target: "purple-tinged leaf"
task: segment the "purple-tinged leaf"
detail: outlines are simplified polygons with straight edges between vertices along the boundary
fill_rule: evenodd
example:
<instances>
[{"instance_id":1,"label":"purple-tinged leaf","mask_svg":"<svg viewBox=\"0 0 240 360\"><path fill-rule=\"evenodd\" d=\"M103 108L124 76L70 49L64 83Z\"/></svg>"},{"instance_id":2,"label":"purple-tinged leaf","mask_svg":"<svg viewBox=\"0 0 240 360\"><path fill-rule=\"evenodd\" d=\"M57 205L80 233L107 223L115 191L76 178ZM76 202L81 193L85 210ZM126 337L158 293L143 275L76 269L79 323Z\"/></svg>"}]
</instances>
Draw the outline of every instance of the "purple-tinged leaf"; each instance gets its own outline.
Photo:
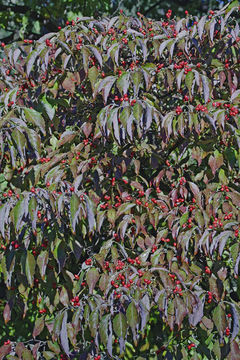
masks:
<instances>
[{"instance_id":1,"label":"purple-tinged leaf","mask_svg":"<svg viewBox=\"0 0 240 360\"><path fill-rule=\"evenodd\" d=\"M43 316L41 317L36 319L33 332L32 335L34 339L43 331L45 324L45 316Z\"/></svg>"},{"instance_id":2,"label":"purple-tinged leaf","mask_svg":"<svg viewBox=\"0 0 240 360\"><path fill-rule=\"evenodd\" d=\"M7 324L11 319L11 308L9 303L6 303L6 304L3 311L3 316L5 324Z\"/></svg>"},{"instance_id":3,"label":"purple-tinged leaf","mask_svg":"<svg viewBox=\"0 0 240 360\"><path fill-rule=\"evenodd\" d=\"M226 242L233 234L233 232L229 230L230 231L223 231L218 235L213 237L212 242L210 248L210 254L214 254L213 253L217 247L220 242L223 242L223 244L221 248L221 253L223 250L223 248ZM220 248L219 251L220 253Z\"/></svg>"},{"instance_id":4,"label":"purple-tinged leaf","mask_svg":"<svg viewBox=\"0 0 240 360\"><path fill-rule=\"evenodd\" d=\"M111 123L112 121L113 129L114 137L115 137L119 145L120 143L121 145L120 135L119 124L119 120L118 109L114 109L111 113L110 118L109 116Z\"/></svg>"},{"instance_id":5,"label":"purple-tinged leaf","mask_svg":"<svg viewBox=\"0 0 240 360\"><path fill-rule=\"evenodd\" d=\"M100 275L99 274L98 269L94 268L90 268L87 273L86 277L86 281L88 285L89 289L89 293L92 294L95 287L98 281Z\"/></svg>"},{"instance_id":6,"label":"purple-tinged leaf","mask_svg":"<svg viewBox=\"0 0 240 360\"><path fill-rule=\"evenodd\" d=\"M85 201L87 210L87 214L89 229L90 232L93 232L96 228L96 224L94 212L94 207L93 203L89 198L88 196L85 196Z\"/></svg>"},{"instance_id":7,"label":"purple-tinged leaf","mask_svg":"<svg viewBox=\"0 0 240 360\"><path fill-rule=\"evenodd\" d=\"M60 294L60 301L65 307L69 306L69 298L67 290L65 287L62 287Z\"/></svg>"},{"instance_id":8,"label":"purple-tinged leaf","mask_svg":"<svg viewBox=\"0 0 240 360\"><path fill-rule=\"evenodd\" d=\"M224 162L223 155L216 150L213 155L210 156L208 163L211 168L213 175L215 175L216 171L222 166Z\"/></svg>"},{"instance_id":9,"label":"purple-tinged leaf","mask_svg":"<svg viewBox=\"0 0 240 360\"><path fill-rule=\"evenodd\" d=\"M237 277L238 275L239 270L240 256L240 252L235 262L234 269L234 273Z\"/></svg>"},{"instance_id":10,"label":"purple-tinged leaf","mask_svg":"<svg viewBox=\"0 0 240 360\"><path fill-rule=\"evenodd\" d=\"M207 103L210 95L209 82L208 78L206 77L208 76L202 75L201 76L202 83L203 85L203 89L204 99L205 103Z\"/></svg>"},{"instance_id":11,"label":"purple-tinged leaf","mask_svg":"<svg viewBox=\"0 0 240 360\"><path fill-rule=\"evenodd\" d=\"M81 50L83 61L83 65L86 76L88 73L88 67L89 57L91 54L90 50L85 46L83 46Z\"/></svg>"},{"instance_id":12,"label":"purple-tinged leaf","mask_svg":"<svg viewBox=\"0 0 240 360\"><path fill-rule=\"evenodd\" d=\"M110 356L112 357L113 353L112 355L112 346L113 336L112 321L109 321L109 335L107 343L107 350Z\"/></svg>"},{"instance_id":13,"label":"purple-tinged leaf","mask_svg":"<svg viewBox=\"0 0 240 360\"><path fill-rule=\"evenodd\" d=\"M212 43L213 41L215 29L216 20L214 18L211 22L209 32L210 37L211 41Z\"/></svg>"},{"instance_id":14,"label":"purple-tinged leaf","mask_svg":"<svg viewBox=\"0 0 240 360\"><path fill-rule=\"evenodd\" d=\"M240 324L239 323L240 319L239 321L239 315L237 310L235 304L231 303L232 314L233 322L233 327L231 339L231 342L236 338L239 333Z\"/></svg>"},{"instance_id":15,"label":"purple-tinged leaf","mask_svg":"<svg viewBox=\"0 0 240 360\"><path fill-rule=\"evenodd\" d=\"M64 312L62 312L57 314L54 320L53 331L53 341L56 341L59 336L61 331L63 318L64 314Z\"/></svg>"},{"instance_id":16,"label":"purple-tinged leaf","mask_svg":"<svg viewBox=\"0 0 240 360\"><path fill-rule=\"evenodd\" d=\"M240 349L238 344L236 340L235 339L232 343L231 341L230 349L231 347L231 351L227 360L239 360L240 356Z\"/></svg>"},{"instance_id":17,"label":"purple-tinged leaf","mask_svg":"<svg viewBox=\"0 0 240 360\"><path fill-rule=\"evenodd\" d=\"M196 326L201 320L203 316L203 312L204 304L202 300L196 295L194 297L195 300L192 304L191 302L192 308L192 314L189 314L188 316L190 325L192 326Z\"/></svg>"},{"instance_id":18,"label":"purple-tinged leaf","mask_svg":"<svg viewBox=\"0 0 240 360\"><path fill-rule=\"evenodd\" d=\"M204 30L204 26L206 21L207 16L206 15L204 16L199 20L197 25L199 37L201 41L202 38L202 35Z\"/></svg>"},{"instance_id":19,"label":"purple-tinged leaf","mask_svg":"<svg viewBox=\"0 0 240 360\"><path fill-rule=\"evenodd\" d=\"M101 54L96 46L92 46L88 45L88 48L92 51L100 66L101 68L102 66L102 58Z\"/></svg>"},{"instance_id":20,"label":"purple-tinged leaf","mask_svg":"<svg viewBox=\"0 0 240 360\"><path fill-rule=\"evenodd\" d=\"M181 88L181 84L184 72L184 69L180 70L182 71L177 72L177 74L176 78L178 90Z\"/></svg>"},{"instance_id":21,"label":"purple-tinged leaf","mask_svg":"<svg viewBox=\"0 0 240 360\"><path fill-rule=\"evenodd\" d=\"M96 87L95 92L93 97L95 98L98 93L103 92L103 96L104 102L106 105L108 97L111 89L113 85L116 81L117 80L117 76L107 76L107 77L100 81L100 83Z\"/></svg>"},{"instance_id":22,"label":"purple-tinged leaf","mask_svg":"<svg viewBox=\"0 0 240 360\"><path fill-rule=\"evenodd\" d=\"M0 347L0 360L6 359L4 358L10 353L12 349L12 345L10 344L8 345L4 345Z\"/></svg>"},{"instance_id":23,"label":"purple-tinged leaf","mask_svg":"<svg viewBox=\"0 0 240 360\"><path fill-rule=\"evenodd\" d=\"M67 325L67 321L68 315L67 311L65 311L63 317L61 327L60 335L61 345L63 349L67 356L68 354L69 356L69 344L68 340Z\"/></svg>"}]
</instances>

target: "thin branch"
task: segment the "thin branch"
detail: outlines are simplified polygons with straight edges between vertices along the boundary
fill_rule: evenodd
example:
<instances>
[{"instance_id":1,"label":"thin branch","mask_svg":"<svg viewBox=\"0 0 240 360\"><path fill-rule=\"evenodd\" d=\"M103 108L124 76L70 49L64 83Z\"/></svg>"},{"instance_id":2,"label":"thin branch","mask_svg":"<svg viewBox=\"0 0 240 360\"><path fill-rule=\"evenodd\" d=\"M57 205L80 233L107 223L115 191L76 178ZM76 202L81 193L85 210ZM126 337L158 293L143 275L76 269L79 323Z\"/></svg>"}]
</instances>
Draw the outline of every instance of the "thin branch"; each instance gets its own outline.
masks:
<instances>
[{"instance_id":1,"label":"thin branch","mask_svg":"<svg viewBox=\"0 0 240 360\"><path fill-rule=\"evenodd\" d=\"M151 12L154 8L162 3L162 1L159 1L157 2L151 6L145 11L144 12L145 17L147 14L147 13Z\"/></svg>"}]
</instances>

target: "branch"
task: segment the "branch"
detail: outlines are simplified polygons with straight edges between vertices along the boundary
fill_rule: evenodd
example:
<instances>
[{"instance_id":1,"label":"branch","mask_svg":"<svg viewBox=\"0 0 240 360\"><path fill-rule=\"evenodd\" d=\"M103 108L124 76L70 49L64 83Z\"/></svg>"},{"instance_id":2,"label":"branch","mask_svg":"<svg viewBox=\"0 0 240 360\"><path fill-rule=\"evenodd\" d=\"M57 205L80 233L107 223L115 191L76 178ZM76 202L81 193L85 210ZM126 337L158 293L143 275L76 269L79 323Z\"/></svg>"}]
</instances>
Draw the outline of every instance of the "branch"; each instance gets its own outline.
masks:
<instances>
[{"instance_id":1,"label":"branch","mask_svg":"<svg viewBox=\"0 0 240 360\"><path fill-rule=\"evenodd\" d=\"M22 6L13 4L11 5L12 4L6 5L0 4L0 11L12 11L16 13L20 13L23 14L30 10L32 10L26 6Z\"/></svg>"},{"instance_id":2,"label":"branch","mask_svg":"<svg viewBox=\"0 0 240 360\"><path fill-rule=\"evenodd\" d=\"M144 12L145 17L149 11L150 13L154 8L162 3L162 1L159 1L157 2L151 6L145 11Z\"/></svg>"}]
</instances>

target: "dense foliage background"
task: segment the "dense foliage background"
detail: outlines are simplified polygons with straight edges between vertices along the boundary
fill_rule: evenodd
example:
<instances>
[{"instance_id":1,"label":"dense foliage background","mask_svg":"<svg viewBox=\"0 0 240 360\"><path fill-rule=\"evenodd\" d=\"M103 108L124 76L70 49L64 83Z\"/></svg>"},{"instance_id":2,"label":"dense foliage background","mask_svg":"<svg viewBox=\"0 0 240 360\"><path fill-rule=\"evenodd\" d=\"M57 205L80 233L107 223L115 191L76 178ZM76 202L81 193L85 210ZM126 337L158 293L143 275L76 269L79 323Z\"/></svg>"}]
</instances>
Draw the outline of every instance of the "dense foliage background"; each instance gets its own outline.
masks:
<instances>
[{"instance_id":1,"label":"dense foliage background","mask_svg":"<svg viewBox=\"0 0 240 360\"><path fill-rule=\"evenodd\" d=\"M1 59L0 180L0 243L1 309L3 316L0 323L1 335L0 359L192 359L240 359L239 341L240 291L239 271L240 253L239 231L240 217L240 120L238 107L240 101L239 78L239 3L235 1L217 11L211 11L199 19L187 13L184 18L176 19L169 9L162 20L153 20L138 13L132 18L121 12L113 17L87 18L71 21L62 29L48 33L38 40L26 39L2 47Z\"/></svg>"},{"instance_id":2,"label":"dense foliage background","mask_svg":"<svg viewBox=\"0 0 240 360\"><path fill-rule=\"evenodd\" d=\"M185 16L184 12L187 10L193 15L201 16L211 10L215 10L229 2L228 0L137 0L133 2L132 0L44 0L40 1L36 0L0 0L0 40L7 43L21 39L27 38L36 40L43 35L53 31L57 31L58 27L64 27L67 20L74 20L78 17L93 16L96 20L105 14L112 15L116 15L121 8L127 16L131 15L134 16L138 10L144 15L154 19L158 20L165 14L168 9L172 9L175 15L181 17Z\"/></svg>"}]
</instances>

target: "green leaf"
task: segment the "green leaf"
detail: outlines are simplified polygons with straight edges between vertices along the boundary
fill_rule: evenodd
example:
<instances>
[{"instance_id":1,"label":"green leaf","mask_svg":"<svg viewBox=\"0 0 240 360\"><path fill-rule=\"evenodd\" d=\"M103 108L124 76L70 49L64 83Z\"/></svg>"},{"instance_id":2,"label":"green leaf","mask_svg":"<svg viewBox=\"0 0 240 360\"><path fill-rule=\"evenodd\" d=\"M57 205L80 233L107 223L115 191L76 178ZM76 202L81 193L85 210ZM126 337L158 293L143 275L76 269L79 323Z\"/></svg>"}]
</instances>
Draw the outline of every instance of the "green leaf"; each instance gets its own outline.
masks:
<instances>
[{"instance_id":1,"label":"green leaf","mask_svg":"<svg viewBox=\"0 0 240 360\"><path fill-rule=\"evenodd\" d=\"M112 208L108 210L107 213L107 217L109 222L113 225L114 225L116 218L116 210Z\"/></svg>"},{"instance_id":2,"label":"green leaf","mask_svg":"<svg viewBox=\"0 0 240 360\"><path fill-rule=\"evenodd\" d=\"M37 57L39 54L37 50L34 50L28 55L26 63L27 65L27 75L29 76Z\"/></svg>"},{"instance_id":3,"label":"green leaf","mask_svg":"<svg viewBox=\"0 0 240 360\"><path fill-rule=\"evenodd\" d=\"M89 70L88 74L88 78L90 79L92 90L94 93L94 90L96 83L99 73L99 72L96 67L97 66L92 66Z\"/></svg>"},{"instance_id":4,"label":"green leaf","mask_svg":"<svg viewBox=\"0 0 240 360\"><path fill-rule=\"evenodd\" d=\"M54 353L58 355L61 351L61 350L57 342L47 341L48 346L50 350L54 352Z\"/></svg>"},{"instance_id":5,"label":"green leaf","mask_svg":"<svg viewBox=\"0 0 240 360\"><path fill-rule=\"evenodd\" d=\"M26 144L26 139L22 132L21 132L16 128L15 128L12 133L12 138L15 142L17 146L17 148L19 152L21 157L25 164L26 158L25 151L27 143Z\"/></svg>"},{"instance_id":6,"label":"green leaf","mask_svg":"<svg viewBox=\"0 0 240 360\"><path fill-rule=\"evenodd\" d=\"M129 74L130 76L129 72L126 72L122 74L118 79L116 83L116 85L119 90L119 91L122 95L127 94L130 83L129 82Z\"/></svg>"},{"instance_id":7,"label":"green leaf","mask_svg":"<svg viewBox=\"0 0 240 360\"><path fill-rule=\"evenodd\" d=\"M37 160L40 156L41 150L41 137L32 129L28 128L24 131L26 131L28 138L29 141L37 157Z\"/></svg>"},{"instance_id":8,"label":"green leaf","mask_svg":"<svg viewBox=\"0 0 240 360\"><path fill-rule=\"evenodd\" d=\"M119 338L123 338L124 339L127 333L127 327L128 329L127 323L126 316L121 312L114 317L113 324L113 328L115 333Z\"/></svg>"},{"instance_id":9,"label":"green leaf","mask_svg":"<svg viewBox=\"0 0 240 360\"><path fill-rule=\"evenodd\" d=\"M32 196L29 201L28 210L29 216L30 214L30 218L32 222L32 228L34 232L36 229L37 213L37 202L35 197L33 196Z\"/></svg>"},{"instance_id":10,"label":"green leaf","mask_svg":"<svg viewBox=\"0 0 240 360\"><path fill-rule=\"evenodd\" d=\"M89 57L91 54L89 49L85 46L83 46L81 50L83 61L83 65L85 73L88 74L88 67Z\"/></svg>"},{"instance_id":11,"label":"green leaf","mask_svg":"<svg viewBox=\"0 0 240 360\"><path fill-rule=\"evenodd\" d=\"M50 351L43 351L43 353L44 359L49 360L56 358L56 354Z\"/></svg>"},{"instance_id":12,"label":"green leaf","mask_svg":"<svg viewBox=\"0 0 240 360\"><path fill-rule=\"evenodd\" d=\"M34 257L28 250L27 253L25 267L25 273L27 277L28 282L32 288L33 284L35 271L36 262Z\"/></svg>"},{"instance_id":13,"label":"green leaf","mask_svg":"<svg viewBox=\"0 0 240 360\"><path fill-rule=\"evenodd\" d=\"M14 225L16 231L20 230L19 229L19 226L22 220L22 218L24 214L25 210L24 205L24 199L20 200L19 200L13 209L13 213Z\"/></svg>"},{"instance_id":14,"label":"green leaf","mask_svg":"<svg viewBox=\"0 0 240 360\"><path fill-rule=\"evenodd\" d=\"M211 65L217 68L222 68L223 66L222 62L215 58L213 60L212 58Z\"/></svg>"},{"instance_id":15,"label":"green leaf","mask_svg":"<svg viewBox=\"0 0 240 360\"><path fill-rule=\"evenodd\" d=\"M140 122L141 119L143 114L143 109L141 104L137 102L133 107L133 115L138 122Z\"/></svg>"},{"instance_id":16,"label":"green leaf","mask_svg":"<svg viewBox=\"0 0 240 360\"><path fill-rule=\"evenodd\" d=\"M27 120L32 124L38 127L41 131L44 136L46 136L45 126L45 122L41 114L35 110L33 109L24 108L24 112L26 120Z\"/></svg>"},{"instance_id":17,"label":"green leaf","mask_svg":"<svg viewBox=\"0 0 240 360\"><path fill-rule=\"evenodd\" d=\"M99 320L98 309L97 309L92 312L91 313L89 319L89 327L91 332L91 336L94 338L96 335L98 327Z\"/></svg>"},{"instance_id":18,"label":"green leaf","mask_svg":"<svg viewBox=\"0 0 240 360\"><path fill-rule=\"evenodd\" d=\"M227 326L226 317L226 312L222 305L220 304L218 304L213 311L213 316L212 318L215 325L221 337L222 337Z\"/></svg>"},{"instance_id":19,"label":"green leaf","mask_svg":"<svg viewBox=\"0 0 240 360\"><path fill-rule=\"evenodd\" d=\"M224 185L227 185L228 183L228 179L225 174L225 171L222 169L220 169L219 172L218 177L219 175L219 182Z\"/></svg>"},{"instance_id":20,"label":"green leaf","mask_svg":"<svg viewBox=\"0 0 240 360\"><path fill-rule=\"evenodd\" d=\"M99 326L99 330L101 341L106 347L108 340L109 336L108 331L108 323L111 317L111 315L109 314L102 316Z\"/></svg>"},{"instance_id":21,"label":"green leaf","mask_svg":"<svg viewBox=\"0 0 240 360\"><path fill-rule=\"evenodd\" d=\"M73 231L75 234L76 228L76 226L78 222L78 220L80 209L80 201L78 197L74 192L71 197L70 204L70 220Z\"/></svg>"},{"instance_id":22,"label":"green leaf","mask_svg":"<svg viewBox=\"0 0 240 360\"><path fill-rule=\"evenodd\" d=\"M54 320L53 331L53 335L55 336L53 336L55 340L54 341L57 339L60 334L61 329L62 325L63 318L64 314L64 312L62 312L57 314Z\"/></svg>"},{"instance_id":23,"label":"green leaf","mask_svg":"<svg viewBox=\"0 0 240 360\"><path fill-rule=\"evenodd\" d=\"M66 258L66 244L65 242L60 240L61 239L56 239L54 246L54 248L53 252L54 256L58 263L59 269L59 273L61 272L65 264Z\"/></svg>"},{"instance_id":24,"label":"green leaf","mask_svg":"<svg viewBox=\"0 0 240 360\"><path fill-rule=\"evenodd\" d=\"M180 226L181 226L187 222L189 216L189 212L187 212L183 214L180 219Z\"/></svg>"},{"instance_id":25,"label":"green leaf","mask_svg":"<svg viewBox=\"0 0 240 360\"><path fill-rule=\"evenodd\" d=\"M120 121L124 128L127 129L127 126L128 120L130 116L131 110L130 106L125 106L127 107L121 108L120 115L119 114Z\"/></svg>"},{"instance_id":26,"label":"green leaf","mask_svg":"<svg viewBox=\"0 0 240 360\"><path fill-rule=\"evenodd\" d=\"M48 102L46 96L44 96L41 100L42 105L48 116L51 121L53 120L55 113L55 107L51 105L52 104Z\"/></svg>"},{"instance_id":27,"label":"green leaf","mask_svg":"<svg viewBox=\"0 0 240 360\"><path fill-rule=\"evenodd\" d=\"M129 305L126 312L127 321L129 325L131 328L135 328L137 325L139 321L138 313L135 305L133 301L129 304Z\"/></svg>"},{"instance_id":28,"label":"green leaf","mask_svg":"<svg viewBox=\"0 0 240 360\"><path fill-rule=\"evenodd\" d=\"M185 83L189 91L189 94L193 94L192 87L193 82L194 78L194 74L193 71L189 71L186 76L185 79Z\"/></svg>"},{"instance_id":29,"label":"green leaf","mask_svg":"<svg viewBox=\"0 0 240 360\"><path fill-rule=\"evenodd\" d=\"M123 213L124 214L128 213L130 209L136 206L135 204L131 203L125 203L123 204L122 204L119 206L117 211L116 218L120 217Z\"/></svg>"},{"instance_id":30,"label":"green leaf","mask_svg":"<svg viewBox=\"0 0 240 360\"><path fill-rule=\"evenodd\" d=\"M140 85L142 81L143 76L141 71L139 69L135 71L132 74L132 80L134 88L134 96L137 97L138 95Z\"/></svg>"},{"instance_id":31,"label":"green leaf","mask_svg":"<svg viewBox=\"0 0 240 360\"><path fill-rule=\"evenodd\" d=\"M34 360L34 358L31 351L27 349L24 349L21 356L22 356L22 360Z\"/></svg>"}]
</instances>

